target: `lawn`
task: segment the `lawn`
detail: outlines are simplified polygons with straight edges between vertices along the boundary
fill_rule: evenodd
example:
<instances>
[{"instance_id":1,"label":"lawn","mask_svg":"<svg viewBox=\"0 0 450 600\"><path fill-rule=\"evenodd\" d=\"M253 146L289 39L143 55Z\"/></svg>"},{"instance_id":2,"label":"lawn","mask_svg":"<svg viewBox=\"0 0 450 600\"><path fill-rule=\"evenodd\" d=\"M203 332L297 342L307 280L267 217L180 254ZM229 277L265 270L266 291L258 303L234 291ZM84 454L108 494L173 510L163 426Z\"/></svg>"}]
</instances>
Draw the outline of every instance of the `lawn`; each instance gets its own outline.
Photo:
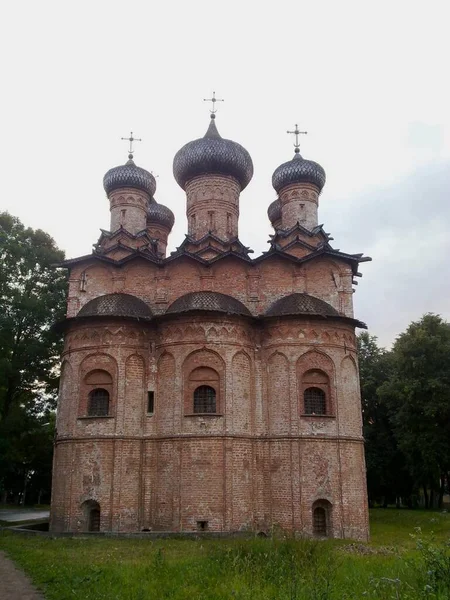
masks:
<instances>
[{"instance_id":1,"label":"lawn","mask_svg":"<svg viewBox=\"0 0 450 600\"><path fill-rule=\"evenodd\" d=\"M385 509L371 510L371 543L363 544L336 540L324 541L277 539L261 539L191 540L183 539L69 538L27 537L3 531L0 535L0 547L27 571L48 600L88 599L129 600L165 599L182 600L223 600L227 599L288 600L341 600L357 598L404 599L429 598L450 599L450 513Z\"/></svg>"}]
</instances>

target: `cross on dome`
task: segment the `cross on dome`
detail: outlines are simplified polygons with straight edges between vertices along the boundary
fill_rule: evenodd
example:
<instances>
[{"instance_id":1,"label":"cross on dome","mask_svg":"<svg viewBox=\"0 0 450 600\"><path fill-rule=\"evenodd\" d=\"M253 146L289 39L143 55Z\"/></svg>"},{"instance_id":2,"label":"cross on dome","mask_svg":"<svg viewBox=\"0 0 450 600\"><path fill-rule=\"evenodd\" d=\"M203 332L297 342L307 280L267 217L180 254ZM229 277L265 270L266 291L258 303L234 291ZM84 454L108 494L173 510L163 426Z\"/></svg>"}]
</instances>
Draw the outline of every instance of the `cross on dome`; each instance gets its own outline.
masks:
<instances>
[{"instance_id":1,"label":"cross on dome","mask_svg":"<svg viewBox=\"0 0 450 600\"><path fill-rule=\"evenodd\" d=\"M296 154L299 154L300 150L299 151L300 146L299 139L299 135L304 134L306 135L309 132L305 131L299 131L298 126L298 124L295 124L295 130L293 131L287 131L288 134L294 134L295 136L295 141L294 145Z\"/></svg>"},{"instance_id":2,"label":"cross on dome","mask_svg":"<svg viewBox=\"0 0 450 600\"><path fill-rule=\"evenodd\" d=\"M215 117L215 113L217 112L217 108L215 107L215 103L218 102L222 102L225 100L223 99L217 99L215 96L215 91L213 91L212 96L211 98L207 99L203 99L203 101L212 102L212 107L210 110L210 114L212 119L216 118Z\"/></svg>"},{"instance_id":3,"label":"cross on dome","mask_svg":"<svg viewBox=\"0 0 450 600\"><path fill-rule=\"evenodd\" d=\"M133 132L130 132L130 137L127 138L123 137L120 140L129 141L129 153L128 157L131 161L133 158L133 152L134 154L133 147L133 142L136 141L142 141L142 139L133 137Z\"/></svg>"}]
</instances>

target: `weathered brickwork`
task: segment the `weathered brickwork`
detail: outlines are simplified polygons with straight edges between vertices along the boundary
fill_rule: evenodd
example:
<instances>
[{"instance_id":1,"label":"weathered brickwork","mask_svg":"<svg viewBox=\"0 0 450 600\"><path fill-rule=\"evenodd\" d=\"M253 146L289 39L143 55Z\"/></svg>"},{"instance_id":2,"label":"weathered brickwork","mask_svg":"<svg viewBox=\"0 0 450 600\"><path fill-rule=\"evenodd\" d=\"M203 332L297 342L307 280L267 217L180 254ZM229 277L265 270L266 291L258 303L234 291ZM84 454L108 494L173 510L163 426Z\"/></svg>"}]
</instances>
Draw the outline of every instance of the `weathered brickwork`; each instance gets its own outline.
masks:
<instances>
[{"instance_id":1,"label":"weathered brickwork","mask_svg":"<svg viewBox=\"0 0 450 600\"><path fill-rule=\"evenodd\" d=\"M226 175L220 163L217 172L196 176L186 182L188 238L176 252L165 259L168 224L148 221L146 206L150 199L141 189L115 189L110 193L112 234L104 231L93 254L65 263L70 270L67 319L62 325L65 335L57 418L51 522L52 531L94 530L119 532L160 531L270 531L279 528L298 534L367 539L368 526L359 382L352 295L360 255L346 255L332 249L316 218L319 190L316 183L291 182L280 191L281 217L274 222L275 232L269 253L252 260L237 237L241 172ZM275 301L292 296L292 308L278 314L266 314ZM79 310L101 295L106 299L95 314L79 315ZM318 525L317 509L326 514L325 530ZM170 311L171 304L184 297L183 310Z\"/></svg>"}]
</instances>

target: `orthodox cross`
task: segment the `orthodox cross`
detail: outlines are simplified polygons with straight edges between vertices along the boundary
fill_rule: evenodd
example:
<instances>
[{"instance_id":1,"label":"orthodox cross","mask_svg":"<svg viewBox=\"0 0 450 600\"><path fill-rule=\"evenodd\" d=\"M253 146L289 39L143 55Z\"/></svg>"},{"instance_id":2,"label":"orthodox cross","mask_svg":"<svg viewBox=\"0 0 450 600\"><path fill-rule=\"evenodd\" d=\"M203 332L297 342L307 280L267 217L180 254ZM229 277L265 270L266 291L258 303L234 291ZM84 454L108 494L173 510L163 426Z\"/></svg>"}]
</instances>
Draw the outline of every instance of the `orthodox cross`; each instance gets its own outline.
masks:
<instances>
[{"instance_id":1,"label":"orthodox cross","mask_svg":"<svg viewBox=\"0 0 450 600\"><path fill-rule=\"evenodd\" d=\"M205 99L202 101L212 102L212 109L210 109L211 117L214 118L213 116L217 111L217 109L215 107L215 103L218 102L222 102L225 100L221 99L217 99L215 96L215 92L212 93L212 98L206 99Z\"/></svg>"},{"instance_id":2,"label":"orthodox cross","mask_svg":"<svg viewBox=\"0 0 450 600\"><path fill-rule=\"evenodd\" d=\"M130 136L131 137L127 138L122 137L121 140L129 141L129 154L128 158L131 159L133 159L133 142L136 141L142 141L142 139L133 137L133 132L130 132Z\"/></svg>"},{"instance_id":3,"label":"orthodox cross","mask_svg":"<svg viewBox=\"0 0 450 600\"><path fill-rule=\"evenodd\" d=\"M301 151L299 149L300 145L299 140L299 135L303 134L307 134L307 131L299 131L298 126L298 124L295 124L295 130L293 131L287 131L288 134L294 134L295 136L295 141L294 145L295 149L295 153L297 154Z\"/></svg>"}]
</instances>

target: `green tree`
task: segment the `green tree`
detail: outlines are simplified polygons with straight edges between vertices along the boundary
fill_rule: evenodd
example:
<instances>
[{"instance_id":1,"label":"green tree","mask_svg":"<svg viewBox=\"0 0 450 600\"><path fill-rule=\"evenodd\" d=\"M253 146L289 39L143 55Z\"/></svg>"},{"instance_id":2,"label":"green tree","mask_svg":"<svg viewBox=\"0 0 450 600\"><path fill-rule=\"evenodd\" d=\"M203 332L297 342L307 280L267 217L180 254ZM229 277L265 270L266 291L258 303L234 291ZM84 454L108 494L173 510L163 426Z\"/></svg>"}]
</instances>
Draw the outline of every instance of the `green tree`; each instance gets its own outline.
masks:
<instances>
[{"instance_id":1,"label":"green tree","mask_svg":"<svg viewBox=\"0 0 450 600\"><path fill-rule=\"evenodd\" d=\"M437 315L427 314L420 321L412 323L404 333L400 335L393 347L393 374L379 391L389 408L390 418L399 446L406 458L410 472L416 484L422 486L425 496L426 506L441 505L445 486L450 468L450 325ZM430 489L432 498L427 496Z\"/></svg>"},{"instance_id":2,"label":"green tree","mask_svg":"<svg viewBox=\"0 0 450 600\"><path fill-rule=\"evenodd\" d=\"M367 332L361 332L357 338L358 347L363 417L363 430L365 441L368 495L370 505L379 502L385 506L390 502L400 502L401 497L406 504L411 504L412 480L407 470L404 456L398 446L391 421L388 406L379 392L382 385L391 378L393 369L391 353L378 346L377 338Z\"/></svg>"},{"instance_id":3,"label":"green tree","mask_svg":"<svg viewBox=\"0 0 450 600\"><path fill-rule=\"evenodd\" d=\"M22 478L21 487L31 472L39 472L31 454L39 455L38 441L48 428L46 424L51 422L51 411L55 409L58 378L57 367L61 350L61 336L51 330L51 324L63 318L65 310L66 272L53 266L65 258L63 252L57 248L53 239L45 232L25 227L17 218L5 213L0 213L0 490L5 483Z\"/></svg>"}]
</instances>

